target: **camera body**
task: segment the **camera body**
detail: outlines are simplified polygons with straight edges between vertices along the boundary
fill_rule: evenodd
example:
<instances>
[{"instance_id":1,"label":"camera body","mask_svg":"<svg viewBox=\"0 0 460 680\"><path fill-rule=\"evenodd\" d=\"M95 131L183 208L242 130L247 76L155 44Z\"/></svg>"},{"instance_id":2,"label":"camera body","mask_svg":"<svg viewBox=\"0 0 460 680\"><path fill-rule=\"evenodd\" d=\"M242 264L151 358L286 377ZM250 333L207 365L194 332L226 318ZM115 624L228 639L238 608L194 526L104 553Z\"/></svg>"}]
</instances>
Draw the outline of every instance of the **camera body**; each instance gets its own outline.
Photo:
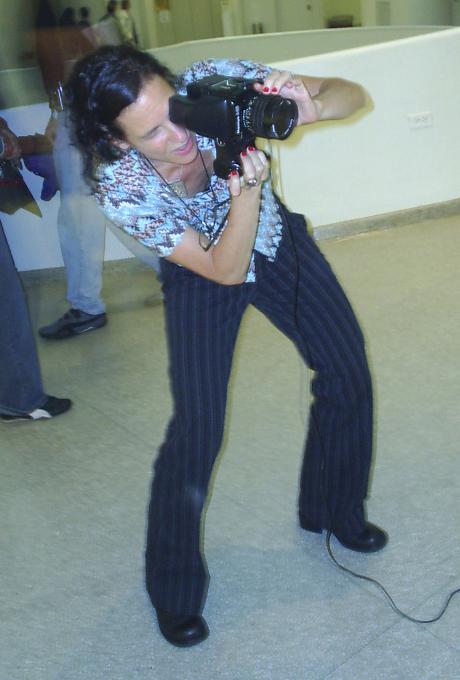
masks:
<instances>
[{"instance_id":1,"label":"camera body","mask_svg":"<svg viewBox=\"0 0 460 680\"><path fill-rule=\"evenodd\" d=\"M214 139L216 143L216 159L214 163L214 171L220 178L227 178L233 169L241 173L239 158L242 151L251 145L255 145L256 136L268 139L286 139L290 134L298 121L298 110L295 101L276 95L263 95L253 89L253 84L260 81L216 74L206 77L187 85L187 96L175 95L170 98L169 113L172 122L195 132L202 136Z\"/></svg>"}]
</instances>

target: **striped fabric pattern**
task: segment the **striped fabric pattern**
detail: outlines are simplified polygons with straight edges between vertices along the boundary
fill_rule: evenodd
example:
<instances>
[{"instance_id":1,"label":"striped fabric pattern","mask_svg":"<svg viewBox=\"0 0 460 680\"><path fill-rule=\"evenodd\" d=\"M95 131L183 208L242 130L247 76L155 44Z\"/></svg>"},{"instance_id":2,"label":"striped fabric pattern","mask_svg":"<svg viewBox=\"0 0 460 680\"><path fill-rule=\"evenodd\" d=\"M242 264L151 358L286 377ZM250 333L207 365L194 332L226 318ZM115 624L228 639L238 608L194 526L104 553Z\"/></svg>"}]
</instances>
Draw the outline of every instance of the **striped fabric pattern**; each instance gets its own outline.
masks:
<instances>
[{"instance_id":1,"label":"striped fabric pattern","mask_svg":"<svg viewBox=\"0 0 460 680\"><path fill-rule=\"evenodd\" d=\"M220 448L224 429L227 389L235 343L242 317L249 304L254 305L295 344L307 364L315 372L312 384L313 399L300 482L299 512L314 525L327 528L332 525L352 534L359 532L364 524L364 500L367 490L372 441L372 390L362 334L353 312L329 265L307 232L304 217L284 211L287 223L275 262L256 252L256 283L226 286L215 283L162 259L162 270L174 411L155 464L148 518L146 554L146 586L154 606L172 613L195 614L202 610L209 580L201 544L203 511L213 466Z\"/></svg>"}]
</instances>

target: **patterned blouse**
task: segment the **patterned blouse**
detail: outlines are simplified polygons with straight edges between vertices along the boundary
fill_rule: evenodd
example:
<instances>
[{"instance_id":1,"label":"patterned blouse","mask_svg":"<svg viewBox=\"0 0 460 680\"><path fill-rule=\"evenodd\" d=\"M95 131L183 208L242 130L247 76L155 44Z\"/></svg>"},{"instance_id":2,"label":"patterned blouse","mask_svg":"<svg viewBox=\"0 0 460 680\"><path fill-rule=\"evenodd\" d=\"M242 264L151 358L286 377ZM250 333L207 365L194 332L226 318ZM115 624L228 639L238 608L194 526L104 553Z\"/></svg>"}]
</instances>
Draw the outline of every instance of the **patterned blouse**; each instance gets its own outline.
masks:
<instances>
[{"instance_id":1,"label":"patterned blouse","mask_svg":"<svg viewBox=\"0 0 460 680\"><path fill-rule=\"evenodd\" d=\"M226 180L212 175L208 189L182 200L158 177L144 157L132 148L118 160L108 164L102 164L98 169L98 180L94 190L95 196L108 218L142 244L152 249L161 257L169 256L181 240L187 227L191 227L211 238L225 222L230 198ZM178 79L177 93L186 94L186 84L214 74L243 77L249 79L263 79L270 70L267 66L244 60L212 59L193 63ZM262 189L258 229L254 249L273 261L281 238L282 224L270 179L267 179ZM214 140L196 135L200 151L211 150L215 156ZM255 281L254 255L252 256L246 280L251 282Z\"/></svg>"}]
</instances>

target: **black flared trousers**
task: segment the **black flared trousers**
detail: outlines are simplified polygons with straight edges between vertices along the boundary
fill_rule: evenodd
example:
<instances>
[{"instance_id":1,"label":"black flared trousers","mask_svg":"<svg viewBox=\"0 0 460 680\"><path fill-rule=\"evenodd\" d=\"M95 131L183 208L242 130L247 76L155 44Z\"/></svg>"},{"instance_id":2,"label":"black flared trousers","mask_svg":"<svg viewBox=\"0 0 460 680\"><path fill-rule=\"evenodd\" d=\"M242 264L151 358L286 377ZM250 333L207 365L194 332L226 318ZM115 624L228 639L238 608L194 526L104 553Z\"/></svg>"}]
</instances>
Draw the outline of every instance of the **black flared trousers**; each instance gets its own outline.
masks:
<instances>
[{"instance_id":1,"label":"black flared trousers","mask_svg":"<svg viewBox=\"0 0 460 680\"><path fill-rule=\"evenodd\" d=\"M312 383L312 403L300 482L299 511L311 524L327 528L334 527L353 534L360 531L364 524L364 501L367 491L372 444L372 389L362 333L348 301L326 260L307 231L304 217L284 210L286 221L281 242L274 263L256 252L257 282L231 286L219 285L163 259L162 270L174 411L155 464L148 518L146 554L146 586L154 607L174 613L197 614L203 607L208 578L200 541L202 515L212 471L223 437L228 384L236 338L242 317L249 304L253 305L294 342L306 363L314 372Z\"/></svg>"}]
</instances>

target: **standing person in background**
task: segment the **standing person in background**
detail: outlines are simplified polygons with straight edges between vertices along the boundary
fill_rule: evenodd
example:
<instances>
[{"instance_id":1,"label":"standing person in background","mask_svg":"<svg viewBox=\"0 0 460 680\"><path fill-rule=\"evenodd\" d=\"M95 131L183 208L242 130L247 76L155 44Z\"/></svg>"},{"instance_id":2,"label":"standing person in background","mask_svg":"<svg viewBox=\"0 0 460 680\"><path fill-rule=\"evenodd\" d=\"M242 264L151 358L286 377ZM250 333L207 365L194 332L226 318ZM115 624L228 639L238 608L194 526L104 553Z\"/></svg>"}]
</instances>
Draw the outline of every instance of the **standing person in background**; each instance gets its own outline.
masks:
<instances>
[{"instance_id":1,"label":"standing person in background","mask_svg":"<svg viewBox=\"0 0 460 680\"><path fill-rule=\"evenodd\" d=\"M66 61L77 59L88 52L89 47L88 42L88 37L81 33L81 29L76 20L76 13L74 7L67 7L62 13L58 23L59 30L58 34L62 49L64 50Z\"/></svg>"},{"instance_id":2,"label":"standing person in background","mask_svg":"<svg viewBox=\"0 0 460 680\"><path fill-rule=\"evenodd\" d=\"M79 10L79 17L78 25L82 28L89 28L91 24L90 21L90 11L88 7L82 6Z\"/></svg>"},{"instance_id":3,"label":"standing person in background","mask_svg":"<svg viewBox=\"0 0 460 680\"><path fill-rule=\"evenodd\" d=\"M136 47L138 46L138 37L133 17L130 11L130 0L121 0L121 5L120 9L116 11L116 17L119 25L123 43Z\"/></svg>"},{"instance_id":4,"label":"standing person in background","mask_svg":"<svg viewBox=\"0 0 460 680\"><path fill-rule=\"evenodd\" d=\"M71 140L70 130L62 96L62 87L76 57L91 53L95 47L87 35L88 28L82 31L79 27L58 28L55 16L48 0L41 0L36 27L36 51L45 89L48 95L51 112L48 133L54 143L54 160L60 191L60 203L57 221L58 231L67 280L67 299L71 308L55 321L39 329L39 334L46 339L63 339L102 328L107 322L105 304L101 294L107 220L98 208L83 174L82 154ZM158 272L158 261L156 256L127 237L122 237L122 243L154 270Z\"/></svg>"},{"instance_id":5,"label":"standing person in background","mask_svg":"<svg viewBox=\"0 0 460 680\"><path fill-rule=\"evenodd\" d=\"M98 47L98 42L97 37L91 25L90 16L90 8L83 6L78 10L79 14L79 20L77 24L78 27L83 34L87 41L89 41L94 47Z\"/></svg>"},{"instance_id":6,"label":"standing person in background","mask_svg":"<svg viewBox=\"0 0 460 680\"><path fill-rule=\"evenodd\" d=\"M23 288L0 220L0 421L34 420L55 417L68 411L72 404L70 400L47 395L44 391L38 358ZM20 154L18 142L4 120L0 118L0 161L18 159Z\"/></svg>"},{"instance_id":7,"label":"standing person in background","mask_svg":"<svg viewBox=\"0 0 460 680\"><path fill-rule=\"evenodd\" d=\"M69 26L76 26L76 17L75 10L73 7L69 7L63 10L58 23L60 27Z\"/></svg>"},{"instance_id":8,"label":"standing person in background","mask_svg":"<svg viewBox=\"0 0 460 680\"><path fill-rule=\"evenodd\" d=\"M48 0L41 0L36 25L36 51L45 89L48 95L51 115L47 130L54 143L54 158L60 191L60 203L57 221L61 250L67 276L67 298L71 307L67 313L55 322L39 329L41 337L57 339L89 331L104 326L106 322L105 307L101 297L102 279L102 266L105 244L105 220L101 215L82 176L80 154L70 140L67 118L63 103L62 90L70 65L75 58L75 32L82 38L78 42L80 55L89 53L95 48L77 27L58 27L54 12Z\"/></svg>"},{"instance_id":9,"label":"standing person in background","mask_svg":"<svg viewBox=\"0 0 460 680\"><path fill-rule=\"evenodd\" d=\"M108 0L106 7L106 13L101 17L100 21L104 21L110 18L115 16L116 11L118 10L119 0Z\"/></svg>"},{"instance_id":10,"label":"standing person in background","mask_svg":"<svg viewBox=\"0 0 460 680\"><path fill-rule=\"evenodd\" d=\"M98 23L93 26L93 30L97 37L98 45L119 45L123 42L119 23L116 17L116 13L118 9L118 0L109 0L109 1L106 7L106 14L102 17Z\"/></svg>"}]
</instances>

